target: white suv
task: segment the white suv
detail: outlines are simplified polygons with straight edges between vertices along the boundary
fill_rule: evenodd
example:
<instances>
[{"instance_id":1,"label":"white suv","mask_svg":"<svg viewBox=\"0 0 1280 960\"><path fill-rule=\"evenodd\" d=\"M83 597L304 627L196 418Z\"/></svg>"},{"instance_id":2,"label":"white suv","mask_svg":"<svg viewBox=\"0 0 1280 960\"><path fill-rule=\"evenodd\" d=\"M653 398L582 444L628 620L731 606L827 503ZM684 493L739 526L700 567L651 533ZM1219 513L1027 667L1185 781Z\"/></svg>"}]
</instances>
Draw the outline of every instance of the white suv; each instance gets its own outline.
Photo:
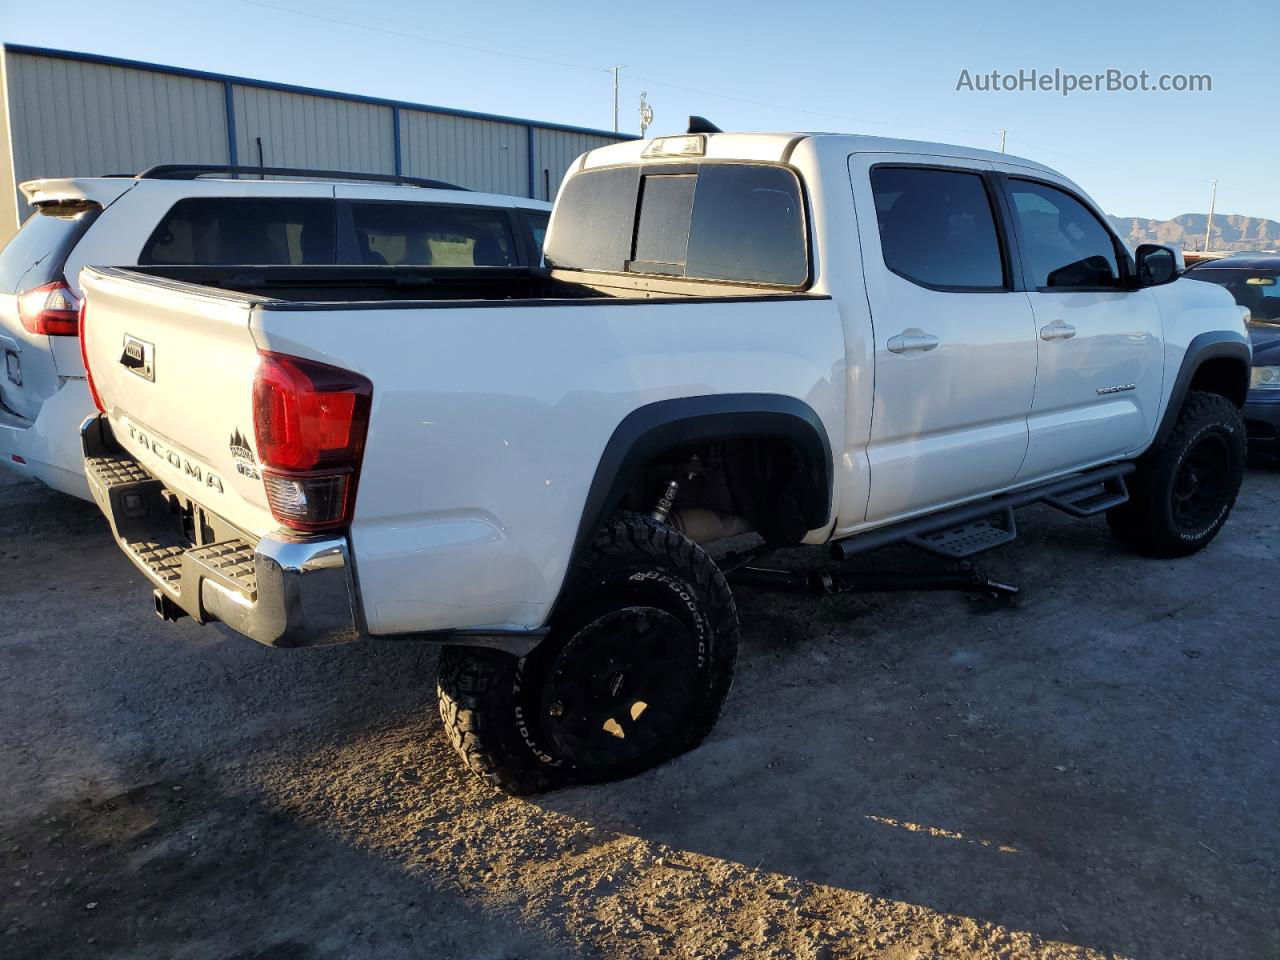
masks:
<instances>
[{"instance_id":1,"label":"white suv","mask_svg":"<svg viewBox=\"0 0 1280 960\"><path fill-rule=\"evenodd\" d=\"M523 198L476 193L439 181L380 175L276 168L172 165L151 168L138 176L34 180L20 186L35 211L0 254L0 346L5 358L0 380L0 462L54 488L87 499L78 426L95 409L87 388L78 335L79 273L85 265L251 265L526 266L538 264L551 204ZM239 174L293 179L230 179Z\"/></svg>"}]
</instances>

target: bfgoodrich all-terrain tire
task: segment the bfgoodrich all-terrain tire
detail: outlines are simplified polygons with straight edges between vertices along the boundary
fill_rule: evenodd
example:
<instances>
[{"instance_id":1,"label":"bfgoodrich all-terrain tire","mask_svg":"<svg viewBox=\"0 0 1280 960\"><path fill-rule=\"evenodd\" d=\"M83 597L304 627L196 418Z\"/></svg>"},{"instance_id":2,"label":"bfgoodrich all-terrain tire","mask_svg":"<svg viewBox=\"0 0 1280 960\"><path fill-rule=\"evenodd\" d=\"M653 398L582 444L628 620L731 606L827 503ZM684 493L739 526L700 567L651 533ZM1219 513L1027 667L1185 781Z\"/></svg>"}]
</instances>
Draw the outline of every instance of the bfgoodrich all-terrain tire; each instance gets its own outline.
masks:
<instances>
[{"instance_id":1,"label":"bfgoodrich all-terrain tire","mask_svg":"<svg viewBox=\"0 0 1280 960\"><path fill-rule=\"evenodd\" d=\"M522 659L483 647L446 646L441 653L438 693L440 713L450 741L473 772L504 792L523 795L574 782L596 782L629 776L694 747L714 725L730 685L737 652L739 629L735 604L723 575L702 549L669 526L635 514L618 514L598 534L587 562L574 574L547 636L533 653Z\"/></svg>"},{"instance_id":2,"label":"bfgoodrich all-terrain tire","mask_svg":"<svg viewBox=\"0 0 1280 960\"><path fill-rule=\"evenodd\" d=\"M1146 453L1138 463L1138 471L1129 478L1130 502L1108 512L1108 522L1116 537L1139 552L1154 557L1170 558L1189 555L1205 547L1223 526L1236 499L1243 477L1246 461L1246 431L1239 411L1230 400L1215 394L1191 390L1187 396L1175 426L1164 442Z\"/></svg>"}]
</instances>

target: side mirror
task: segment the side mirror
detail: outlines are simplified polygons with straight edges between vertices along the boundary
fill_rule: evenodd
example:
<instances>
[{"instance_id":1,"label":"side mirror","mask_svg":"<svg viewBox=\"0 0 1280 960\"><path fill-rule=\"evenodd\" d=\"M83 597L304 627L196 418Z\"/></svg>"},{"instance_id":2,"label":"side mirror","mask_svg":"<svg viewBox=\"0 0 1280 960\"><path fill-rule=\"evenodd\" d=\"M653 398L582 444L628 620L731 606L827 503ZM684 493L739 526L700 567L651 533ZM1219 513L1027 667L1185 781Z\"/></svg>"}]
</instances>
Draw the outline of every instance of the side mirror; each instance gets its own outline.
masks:
<instances>
[{"instance_id":1,"label":"side mirror","mask_svg":"<svg viewBox=\"0 0 1280 960\"><path fill-rule=\"evenodd\" d=\"M1167 284L1177 279L1184 272L1185 266L1181 251L1167 246L1152 244L1142 244L1137 247L1135 254L1138 283L1139 287L1146 287Z\"/></svg>"}]
</instances>

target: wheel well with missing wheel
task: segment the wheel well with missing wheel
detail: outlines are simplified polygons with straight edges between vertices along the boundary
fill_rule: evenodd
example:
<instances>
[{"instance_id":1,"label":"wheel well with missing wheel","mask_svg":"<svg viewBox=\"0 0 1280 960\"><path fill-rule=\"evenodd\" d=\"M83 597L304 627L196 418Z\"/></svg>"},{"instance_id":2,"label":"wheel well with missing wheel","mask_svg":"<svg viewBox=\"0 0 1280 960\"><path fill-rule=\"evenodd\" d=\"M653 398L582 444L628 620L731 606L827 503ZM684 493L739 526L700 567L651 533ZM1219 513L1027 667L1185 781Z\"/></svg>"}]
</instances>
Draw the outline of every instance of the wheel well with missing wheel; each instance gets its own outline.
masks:
<instances>
[{"instance_id":1,"label":"wheel well with missing wheel","mask_svg":"<svg viewBox=\"0 0 1280 960\"><path fill-rule=\"evenodd\" d=\"M737 518L737 525L720 525L723 530L743 528L756 531L773 544L799 543L809 530L825 524L829 495L810 467L803 449L793 437L765 436L711 438L694 443L681 443L662 449L629 474L616 507L650 514L676 482L674 507L677 521L694 510L709 511L718 518ZM690 538L703 541L717 538L713 529L701 534Z\"/></svg>"},{"instance_id":2,"label":"wheel well with missing wheel","mask_svg":"<svg viewBox=\"0 0 1280 960\"><path fill-rule=\"evenodd\" d=\"M570 560L570 572L581 564L596 532L612 512L623 507L650 513L673 479L679 484L678 507L704 509L723 516L744 518L748 527L779 543L798 542L810 530L826 526L830 518L834 473L830 442L825 427L813 408L797 398L768 394L723 394L658 401L633 410L617 427L603 451L585 501Z\"/></svg>"}]
</instances>

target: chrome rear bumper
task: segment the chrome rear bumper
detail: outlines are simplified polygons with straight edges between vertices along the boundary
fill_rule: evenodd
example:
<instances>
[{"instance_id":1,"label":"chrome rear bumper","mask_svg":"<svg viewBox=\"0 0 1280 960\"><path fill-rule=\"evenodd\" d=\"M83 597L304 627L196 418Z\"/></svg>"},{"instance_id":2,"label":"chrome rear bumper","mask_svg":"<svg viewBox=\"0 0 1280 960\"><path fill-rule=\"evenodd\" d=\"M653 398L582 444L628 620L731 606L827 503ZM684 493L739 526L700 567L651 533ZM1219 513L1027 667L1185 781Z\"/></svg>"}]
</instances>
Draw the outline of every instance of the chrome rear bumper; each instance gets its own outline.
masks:
<instances>
[{"instance_id":1,"label":"chrome rear bumper","mask_svg":"<svg viewBox=\"0 0 1280 960\"><path fill-rule=\"evenodd\" d=\"M270 646L293 647L349 642L360 636L348 541L344 535L293 541L271 534L255 542L217 516L168 489L116 444L105 417L87 418L81 429L86 475L91 495L106 517L119 547L155 587L157 612L170 619L185 613L200 623L215 622ZM213 531L210 542L195 544L187 532L192 529Z\"/></svg>"}]
</instances>

